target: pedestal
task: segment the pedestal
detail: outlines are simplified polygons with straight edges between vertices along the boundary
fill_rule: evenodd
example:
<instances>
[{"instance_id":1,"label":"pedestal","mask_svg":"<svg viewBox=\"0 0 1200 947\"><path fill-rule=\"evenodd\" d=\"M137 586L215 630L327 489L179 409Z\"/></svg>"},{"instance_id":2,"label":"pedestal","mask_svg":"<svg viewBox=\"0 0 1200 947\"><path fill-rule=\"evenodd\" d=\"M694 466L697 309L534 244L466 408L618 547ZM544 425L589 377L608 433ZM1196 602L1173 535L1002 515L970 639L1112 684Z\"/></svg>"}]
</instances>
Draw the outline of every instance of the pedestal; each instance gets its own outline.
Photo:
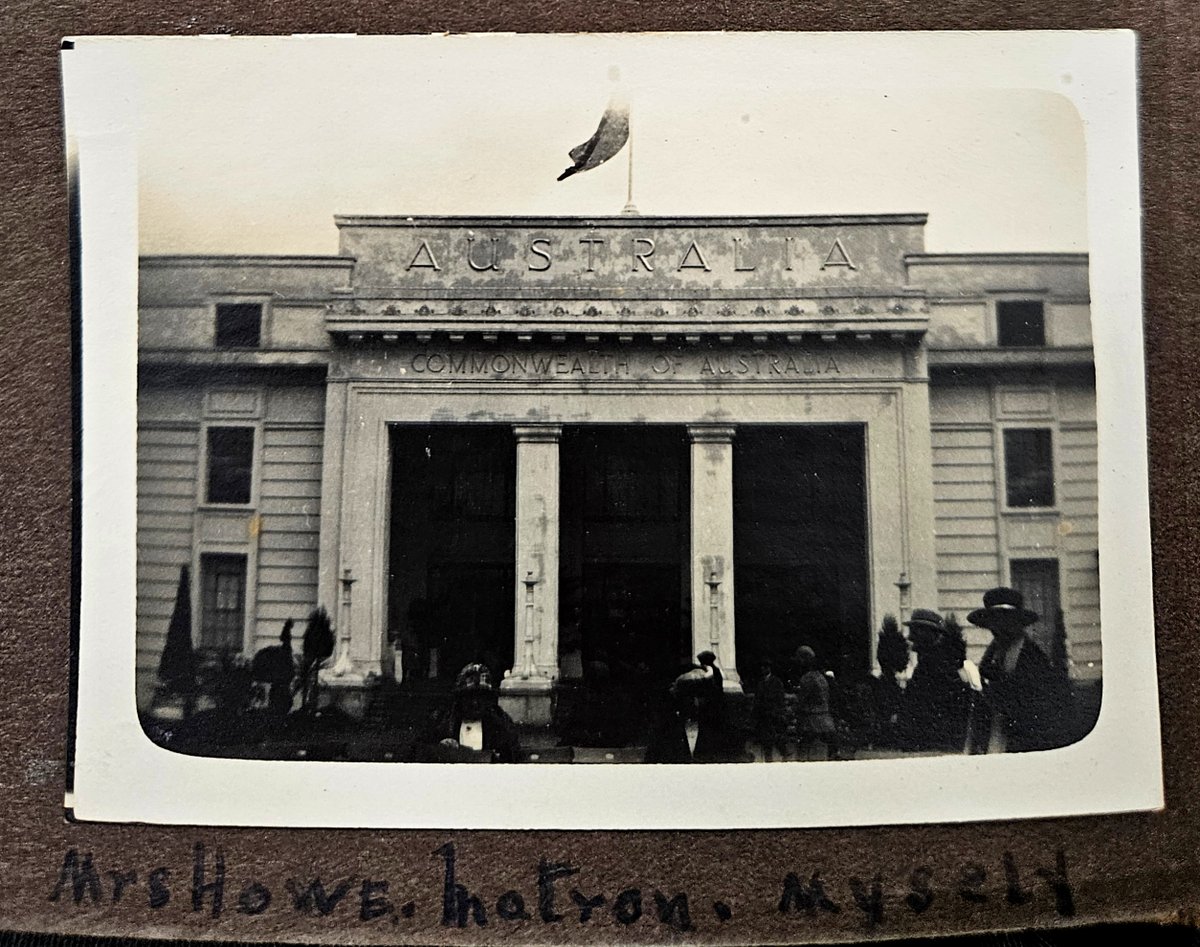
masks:
<instances>
[{"instance_id":1,"label":"pedestal","mask_svg":"<svg viewBox=\"0 0 1200 947\"><path fill-rule=\"evenodd\" d=\"M322 670L319 675L318 707L334 707L356 721L363 721L373 695L381 680L380 675L352 673L336 676L329 670Z\"/></svg>"},{"instance_id":2,"label":"pedestal","mask_svg":"<svg viewBox=\"0 0 1200 947\"><path fill-rule=\"evenodd\" d=\"M500 688L499 705L518 725L533 727L547 727L552 722L554 681L547 678L541 678L524 680L510 677L503 681Z\"/></svg>"}]
</instances>

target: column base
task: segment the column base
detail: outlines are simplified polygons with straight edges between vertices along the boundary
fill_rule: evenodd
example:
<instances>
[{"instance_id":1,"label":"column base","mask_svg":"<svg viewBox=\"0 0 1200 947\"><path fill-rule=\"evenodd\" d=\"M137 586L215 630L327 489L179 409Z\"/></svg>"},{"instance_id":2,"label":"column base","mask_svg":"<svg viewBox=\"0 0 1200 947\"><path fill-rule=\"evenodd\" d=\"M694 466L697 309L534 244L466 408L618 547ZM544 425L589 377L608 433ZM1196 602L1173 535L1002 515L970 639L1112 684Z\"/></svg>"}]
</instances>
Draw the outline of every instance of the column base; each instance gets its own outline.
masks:
<instances>
[{"instance_id":1,"label":"column base","mask_svg":"<svg viewBox=\"0 0 1200 947\"><path fill-rule=\"evenodd\" d=\"M355 720L360 722L364 719L369 702L381 679L378 674L352 672L336 675L327 670L322 670L319 674L319 693L318 697L321 706L335 708Z\"/></svg>"},{"instance_id":2,"label":"column base","mask_svg":"<svg viewBox=\"0 0 1200 947\"><path fill-rule=\"evenodd\" d=\"M508 677L501 682L499 690L499 705L518 725L543 727L549 726L552 720L554 682L547 678L533 678L525 679Z\"/></svg>"}]
</instances>

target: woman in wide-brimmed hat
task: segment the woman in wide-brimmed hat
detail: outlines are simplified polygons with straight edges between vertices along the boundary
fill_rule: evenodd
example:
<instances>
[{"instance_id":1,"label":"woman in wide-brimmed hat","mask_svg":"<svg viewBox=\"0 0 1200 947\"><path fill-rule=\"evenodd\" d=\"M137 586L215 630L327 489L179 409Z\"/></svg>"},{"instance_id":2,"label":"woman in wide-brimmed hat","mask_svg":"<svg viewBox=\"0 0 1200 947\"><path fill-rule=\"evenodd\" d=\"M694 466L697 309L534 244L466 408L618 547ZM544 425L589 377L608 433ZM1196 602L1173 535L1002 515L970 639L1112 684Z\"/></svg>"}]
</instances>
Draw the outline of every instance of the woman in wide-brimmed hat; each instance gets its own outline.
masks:
<instances>
[{"instance_id":1,"label":"woman in wide-brimmed hat","mask_svg":"<svg viewBox=\"0 0 1200 947\"><path fill-rule=\"evenodd\" d=\"M1048 749L1064 745L1072 701L1069 683L1064 675L1055 669L1041 647L1027 635L1026 629L1037 622L1039 615L1025 607L1022 593L1011 588L999 587L984 593L983 607L968 614L968 622L991 631L993 638L980 663L984 700L977 706L971 732L971 751L975 753L1018 752Z\"/></svg>"},{"instance_id":2,"label":"woman in wide-brimmed hat","mask_svg":"<svg viewBox=\"0 0 1200 947\"><path fill-rule=\"evenodd\" d=\"M897 738L902 749L913 751L963 752L966 743L968 715L971 701L971 688L962 672L965 657L960 640L956 641L942 616L934 610L917 608L903 624L908 627L911 646L917 657L917 664L904 691L896 723Z\"/></svg>"},{"instance_id":3,"label":"woman in wide-brimmed hat","mask_svg":"<svg viewBox=\"0 0 1200 947\"><path fill-rule=\"evenodd\" d=\"M474 662L464 666L456 677L452 703L448 710L435 724L436 747L419 749L419 760L423 762L490 762L509 763L517 761L520 753L518 733L515 724L505 711L498 706L497 693L490 670L485 664Z\"/></svg>"}]
</instances>

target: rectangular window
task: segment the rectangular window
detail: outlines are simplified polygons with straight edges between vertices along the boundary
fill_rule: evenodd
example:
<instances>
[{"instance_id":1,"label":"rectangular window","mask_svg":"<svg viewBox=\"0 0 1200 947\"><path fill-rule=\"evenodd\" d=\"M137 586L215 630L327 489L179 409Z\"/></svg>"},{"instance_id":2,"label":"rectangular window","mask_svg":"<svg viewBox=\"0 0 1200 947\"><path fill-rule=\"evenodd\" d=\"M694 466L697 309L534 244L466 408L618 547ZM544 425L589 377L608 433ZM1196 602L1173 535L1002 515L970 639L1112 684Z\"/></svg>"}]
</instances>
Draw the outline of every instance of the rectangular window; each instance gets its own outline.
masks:
<instances>
[{"instance_id":1,"label":"rectangular window","mask_svg":"<svg viewBox=\"0 0 1200 947\"><path fill-rule=\"evenodd\" d=\"M1002 300L996 302L998 344L1002 347L1044 347L1046 343L1044 304L1041 300Z\"/></svg>"},{"instance_id":2,"label":"rectangular window","mask_svg":"<svg viewBox=\"0 0 1200 947\"><path fill-rule=\"evenodd\" d=\"M221 504L248 504L251 500L254 442L254 427L237 427L209 426L207 436L207 477L206 502Z\"/></svg>"},{"instance_id":3,"label":"rectangular window","mask_svg":"<svg viewBox=\"0 0 1200 947\"><path fill-rule=\"evenodd\" d=\"M245 555L229 554L206 554L201 556L201 622L199 644L200 649L240 652L243 648L247 559Z\"/></svg>"},{"instance_id":4,"label":"rectangular window","mask_svg":"<svg viewBox=\"0 0 1200 947\"><path fill-rule=\"evenodd\" d=\"M1055 667L1066 673L1068 665L1066 650L1066 635L1060 599L1060 570L1058 559L1015 559L1010 561L1010 585L1022 593L1025 605L1039 616L1028 632L1052 660Z\"/></svg>"},{"instance_id":5,"label":"rectangular window","mask_svg":"<svg viewBox=\"0 0 1200 947\"><path fill-rule=\"evenodd\" d=\"M1051 431L1045 428L1031 429L1010 428L1004 431L1004 458L1007 507L1014 508L1053 507L1055 501L1052 437Z\"/></svg>"},{"instance_id":6,"label":"rectangular window","mask_svg":"<svg viewBox=\"0 0 1200 947\"><path fill-rule=\"evenodd\" d=\"M263 307L261 303L217 303L216 308L216 321L215 342L216 348L256 348L260 346Z\"/></svg>"}]
</instances>

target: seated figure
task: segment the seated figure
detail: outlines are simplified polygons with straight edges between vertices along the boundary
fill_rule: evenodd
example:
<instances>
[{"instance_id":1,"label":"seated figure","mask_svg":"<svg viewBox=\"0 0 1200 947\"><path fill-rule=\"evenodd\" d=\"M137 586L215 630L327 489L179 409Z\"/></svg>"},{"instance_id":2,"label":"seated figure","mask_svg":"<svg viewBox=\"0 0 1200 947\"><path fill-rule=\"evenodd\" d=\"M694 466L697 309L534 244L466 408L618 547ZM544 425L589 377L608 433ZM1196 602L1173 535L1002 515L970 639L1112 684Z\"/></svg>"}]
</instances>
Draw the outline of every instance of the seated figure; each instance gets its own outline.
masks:
<instances>
[{"instance_id":1,"label":"seated figure","mask_svg":"<svg viewBox=\"0 0 1200 947\"><path fill-rule=\"evenodd\" d=\"M451 706L436 724L435 736L437 743L426 762L516 762L519 757L519 740L515 724L500 706L490 670L481 663L470 663L463 667L456 678Z\"/></svg>"}]
</instances>

